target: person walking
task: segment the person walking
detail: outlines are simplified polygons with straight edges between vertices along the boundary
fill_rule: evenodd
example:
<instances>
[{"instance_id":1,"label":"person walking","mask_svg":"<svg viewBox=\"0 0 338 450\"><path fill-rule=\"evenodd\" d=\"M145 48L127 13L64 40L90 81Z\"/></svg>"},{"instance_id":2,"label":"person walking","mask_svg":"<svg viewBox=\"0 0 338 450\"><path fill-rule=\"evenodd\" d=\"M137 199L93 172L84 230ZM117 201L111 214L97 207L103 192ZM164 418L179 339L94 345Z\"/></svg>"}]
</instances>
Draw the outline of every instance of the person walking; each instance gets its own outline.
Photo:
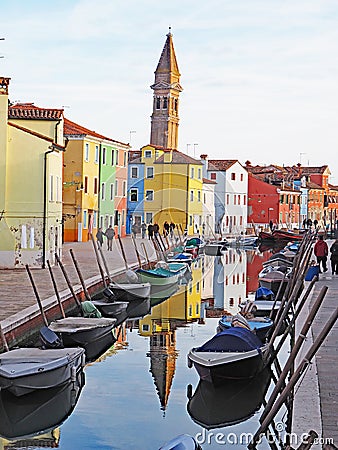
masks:
<instances>
[{"instance_id":1,"label":"person walking","mask_svg":"<svg viewBox=\"0 0 338 450\"><path fill-rule=\"evenodd\" d=\"M151 239L153 238L154 229L152 224L150 223L148 226L148 238Z\"/></svg>"},{"instance_id":2,"label":"person walking","mask_svg":"<svg viewBox=\"0 0 338 450\"><path fill-rule=\"evenodd\" d=\"M317 259L317 262L319 266L319 273L323 273L321 271L321 265L324 273L328 270L327 267L328 246L324 240L322 235L319 235L316 243L314 247L314 253Z\"/></svg>"},{"instance_id":3,"label":"person walking","mask_svg":"<svg viewBox=\"0 0 338 450\"><path fill-rule=\"evenodd\" d=\"M331 255L330 257L331 263L332 275L336 274L337 276L338 272L338 239L336 239L333 243L330 248Z\"/></svg>"},{"instance_id":4,"label":"person walking","mask_svg":"<svg viewBox=\"0 0 338 450\"><path fill-rule=\"evenodd\" d=\"M100 227L97 232L96 235L97 242L98 248L102 248L103 244L103 238L104 234L101 227Z\"/></svg>"},{"instance_id":5,"label":"person walking","mask_svg":"<svg viewBox=\"0 0 338 450\"><path fill-rule=\"evenodd\" d=\"M113 239L115 235L115 231L113 229L111 225L109 225L109 226L105 232L106 233L104 233L106 237L108 242L107 241L108 250L111 251L112 251L112 245Z\"/></svg>"},{"instance_id":6,"label":"person walking","mask_svg":"<svg viewBox=\"0 0 338 450\"><path fill-rule=\"evenodd\" d=\"M143 240L145 237L146 232L147 228L146 224L143 222L141 225L141 236Z\"/></svg>"}]
</instances>

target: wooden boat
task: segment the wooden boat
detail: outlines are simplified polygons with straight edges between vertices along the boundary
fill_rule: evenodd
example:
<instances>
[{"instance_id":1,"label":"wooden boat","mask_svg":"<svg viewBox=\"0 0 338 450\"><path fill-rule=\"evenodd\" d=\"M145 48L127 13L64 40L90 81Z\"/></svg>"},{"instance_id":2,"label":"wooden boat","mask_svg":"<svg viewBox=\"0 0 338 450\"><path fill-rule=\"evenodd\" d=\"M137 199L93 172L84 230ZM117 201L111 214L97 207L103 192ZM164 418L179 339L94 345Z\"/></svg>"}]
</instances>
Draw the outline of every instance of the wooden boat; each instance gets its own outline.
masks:
<instances>
[{"instance_id":1,"label":"wooden boat","mask_svg":"<svg viewBox=\"0 0 338 450\"><path fill-rule=\"evenodd\" d=\"M137 272L142 282L146 283L150 283L152 285L166 286L177 283L182 274L181 270L175 271L175 272L163 267L159 267L152 269L137 269Z\"/></svg>"},{"instance_id":2,"label":"wooden boat","mask_svg":"<svg viewBox=\"0 0 338 450\"><path fill-rule=\"evenodd\" d=\"M190 264L192 263L193 257L191 253L186 253L182 252L174 255L168 255L167 260L168 263L175 262L184 262Z\"/></svg>"},{"instance_id":3,"label":"wooden boat","mask_svg":"<svg viewBox=\"0 0 338 450\"><path fill-rule=\"evenodd\" d=\"M194 422L208 430L238 424L252 417L259 409L263 402L271 381L271 373L270 369L266 368L252 379L248 380L234 380L215 386L214 384L200 380L194 394L190 396L187 406L187 411Z\"/></svg>"},{"instance_id":4,"label":"wooden boat","mask_svg":"<svg viewBox=\"0 0 338 450\"><path fill-rule=\"evenodd\" d=\"M283 299L282 298L289 280L289 276L291 271L291 269L284 266L266 266L259 274L258 279L259 285L268 289L272 291L275 295L279 295L278 296L277 300Z\"/></svg>"},{"instance_id":5,"label":"wooden boat","mask_svg":"<svg viewBox=\"0 0 338 450\"><path fill-rule=\"evenodd\" d=\"M0 435L10 440L24 438L25 446L30 442L29 448L38 448L39 441L34 442L34 436L44 434L58 427L68 418L75 408L85 382L84 372L82 370L74 380L57 387L40 390L36 390L24 396L17 397L6 391L0 391ZM17 445L12 444L9 448L23 448L23 443Z\"/></svg>"},{"instance_id":6,"label":"wooden boat","mask_svg":"<svg viewBox=\"0 0 338 450\"><path fill-rule=\"evenodd\" d=\"M286 256L283 253L279 252L275 254L274 254L266 261L262 262L263 268L270 266L275 266L273 267L282 266L291 267L293 266L293 262Z\"/></svg>"},{"instance_id":7,"label":"wooden boat","mask_svg":"<svg viewBox=\"0 0 338 450\"><path fill-rule=\"evenodd\" d=\"M264 368L263 357L267 347L263 345L259 338L249 330L241 327L232 327L217 334L201 346L190 350L188 356L188 367L194 365L201 379L216 384L218 384L230 379L248 379L253 377Z\"/></svg>"},{"instance_id":8,"label":"wooden boat","mask_svg":"<svg viewBox=\"0 0 338 450\"><path fill-rule=\"evenodd\" d=\"M149 297L150 293L151 285L149 282L143 283L119 283L113 282L109 284L108 288L114 293L116 300L130 300L134 298L137 299Z\"/></svg>"},{"instance_id":9,"label":"wooden boat","mask_svg":"<svg viewBox=\"0 0 338 450\"><path fill-rule=\"evenodd\" d=\"M7 390L16 396L21 396L37 390L43 390L53 388L69 382L84 366L84 348L65 348L51 349L29 348L19 348L1 354L0 361L0 391Z\"/></svg>"},{"instance_id":10,"label":"wooden boat","mask_svg":"<svg viewBox=\"0 0 338 450\"><path fill-rule=\"evenodd\" d=\"M268 335L272 328L273 324L273 320L267 317L255 317L246 320L249 326L251 331L263 342L265 342L268 336ZM218 321L218 331L222 331L231 327L234 316L229 315L225 315Z\"/></svg>"},{"instance_id":11,"label":"wooden boat","mask_svg":"<svg viewBox=\"0 0 338 450\"><path fill-rule=\"evenodd\" d=\"M254 315L257 317L266 317L271 315L273 319L277 312L280 307L281 303L280 301L275 301L275 295L273 291L264 287L259 287L255 293L254 300L250 302L252 302L255 309ZM246 308L248 301L244 301L239 305L241 309Z\"/></svg>"},{"instance_id":12,"label":"wooden boat","mask_svg":"<svg viewBox=\"0 0 338 450\"><path fill-rule=\"evenodd\" d=\"M258 235L258 239L261 241L275 241L276 239L270 232L260 231Z\"/></svg>"},{"instance_id":13,"label":"wooden boat","mask_svg":"<svg viewBox=\"0 0 338 450\"><path fill-rule=\"evenodd\" d=\"M258 238L255 236L238 236L232 240L228 240L229 246L238 247L248 247L250 248L258 246Z\"/></svg>"},{"instance_id":14,"label":"wooden boat","mask_svg":"<svg viewBox=\"0 0 338 450\"><path fill-rule=\"evenodd\" d=\"M299 241L303 239L303 235L301 234L297 234L290 231L284 230L273 230L272 233L273 238L278 240L293 241Z\"/></svg>"},{"instance_id":15,"label":"wooden boat","mask_svg":"<svg viewBox=\"0 0 338 450\"><path fill-rule=\"evenodd\" d=\"M101 300L94 300L92 301L95 306L99 310L103 317L114 318L118 319L117 318L124 312L125 312L130 302L122 301L110 301L106 298L102 298Z\"/></svg>"},{"instance_id":16,"label":"wooden boat","mask_svg":"<svg viewBox=\"0 0 338 450\"><path fill-rule=\"evenodd\" d=\"M84 348L86 353L86 362L94 360L116 342L114 330L116 319L110 318L95 318L73 317L66 317L50 323L49 327L44 327L40 332L40 336L44 344L48 346L49 342L47 331L48 329L59 335L65 347L71 347L78 346Z\"/></svg>"},{"instance_id":17,"label":"wooden boat","mask_svg":"<svg viewBox=\"0 0 338 450\"><path fill-rule=\"evenodd\" d=\"M172 439L162 446L161 446L159 450L202 450L200 446L192 436L186 434L182 434Z\"/></svg>"}]
</instances>

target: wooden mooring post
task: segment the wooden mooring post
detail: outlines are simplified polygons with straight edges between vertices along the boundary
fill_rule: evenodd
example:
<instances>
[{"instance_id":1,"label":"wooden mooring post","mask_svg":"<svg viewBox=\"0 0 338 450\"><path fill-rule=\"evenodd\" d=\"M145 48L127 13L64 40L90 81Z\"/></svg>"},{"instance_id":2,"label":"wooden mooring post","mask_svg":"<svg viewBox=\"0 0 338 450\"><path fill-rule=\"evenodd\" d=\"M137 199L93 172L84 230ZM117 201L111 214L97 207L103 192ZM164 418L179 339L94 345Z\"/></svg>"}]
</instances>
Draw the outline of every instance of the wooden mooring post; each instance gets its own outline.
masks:
<instances>
[{"instance_id":1,"label":"wooden mooring post","mask_svg":"<svg viewBox=\"0 0 338 450\"><path fill-rule=\"evenodd\" d=\"M60 297L57 287L56 281L53 273L50 264L49 260L47 260L47 266L49 271L53 286L54 290L58 303L61 313L62 317L64 318L66 317L65 313Z\"/></svg>"},{"instance_id":2,"label":"wooden mooring post","mask_svg":"<svg viewBox=\"0 0 338 450\"><path fill-rule=\"evenodd\" d=\"M112 283L112 278L111 278L107 262L103 252L103 250L101 244L98 248L98 251L103 262L103 264L105 268L106 273L109 283Z\"/></svg>"},{"instance_id":3,"label":"wooden mooring post","mask_svg":"<svg viewBox=\"0 0 338 450\"><path fill-rule=\"evenodd\" d=\"M0 322L0 335L3 345L4 348L7 353L9 350L8 344L4 333Z\"/></svg>"},{"instance_id":4,"label":"wooden mooring post","mask_svg":"<svg viewBox=\"0 0 338 450\"><path fill-rule=\"evenodd\" d=\"M313 343L308 350L306 354L291 377L287 385L282 391L256 432L248 446L250 450L256 448L257 444L261 438L266 432L270 424L286 400L292 390L298 381L307 369L313 358L325 339L336 322L338 318L338 307L330 317Z\"/></svg>"},{"instance_id":5,"label":"wooden mooring post","mask_svg":"<svg viewBox=\"0 0 338 450\"><path fill-rule=\"evenodd\" d=\"M55 257L60 268L66 281L68 287L75 301L75 302L79 309L82 315L83 315L83 312L81 307L81 303L77 297L71 283L63 265L57 253L55 253Z\"/></svg>"},{"instance_id":6,"label":"wooden mooring post","mask_svg":"<svg viewBox=\"0 0 338 450\"><path fill-rule=\"evenodd\" d=\"M101 264L98 252L97 245L94 238L92 234L90 234L93 247L95 253L96 259L101 277L105 288L107 287L107 284L103 269L101 265Z\"/></svg>"},{"instance_id":7,"label":"wooden mooring post","mask_svg":"<svg viewBox=\"0 0 338 450\"><path fill-rule=\"evenodd\" d=\"M48 327L48 323L42 304L40 297L38 293L36 285L33 278L30 270L28 264L26 264L25 267L29 277L35 296L38 304L43 321L46 327Z\"/></svg>"},{"instance_id":8,"label":"wooden mooring post","mask_svg":"<svg viewBox=\"0 0 338 450\"><path fill-rule=\"evenodd\" d=\"M135 250L139 266L139 268L142 268L142 265L140 256L137 246L136 241L133 235L131 236L132 240Z\"/></svg>"},{"instance_id":9,"label":"wooden mooring post","mask_svg":"<svg viewBox=\"0 0 338 450\"><path fill-rule=\"evenodd\" d=\"M78 276L86 298L89 301L91 301L91 298L86 286L81 272L77 261L75 257L74 253L72 249L69 250L69 251L76 271Z\"/></svg>"}]
</instances>

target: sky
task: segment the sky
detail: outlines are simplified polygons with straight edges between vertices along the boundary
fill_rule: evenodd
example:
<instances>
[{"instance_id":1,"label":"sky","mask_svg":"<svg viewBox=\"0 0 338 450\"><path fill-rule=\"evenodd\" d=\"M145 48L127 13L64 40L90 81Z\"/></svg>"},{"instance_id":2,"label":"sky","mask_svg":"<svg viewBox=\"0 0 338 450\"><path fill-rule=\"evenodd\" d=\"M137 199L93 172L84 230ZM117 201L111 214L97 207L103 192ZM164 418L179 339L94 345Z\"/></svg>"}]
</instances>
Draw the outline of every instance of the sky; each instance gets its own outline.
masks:
<instances>
[{"instance_id":1,"label":"sky","mask_svg":"<svg viewBox=\"0 0 338 450\"><path fill-rule=\"evenodd\" d=\"M173 0L166 2L155 0L57 0L1 0L0 39L0 75L12 78L8 95L12 102L31 102L40 107L63 108L68 119L115 140L131 144L132 148L137 149L149 143L153 91L149 88L154 81L154 73L170 26L184 91L180 95L179 150L197 158L206 153L210 159L237 159L243 164L248 160L253 164L306 165L328 165L332 174L329 182L338 186L338 2L334 0L206 0Z\"/></svg>"}]
</instances>

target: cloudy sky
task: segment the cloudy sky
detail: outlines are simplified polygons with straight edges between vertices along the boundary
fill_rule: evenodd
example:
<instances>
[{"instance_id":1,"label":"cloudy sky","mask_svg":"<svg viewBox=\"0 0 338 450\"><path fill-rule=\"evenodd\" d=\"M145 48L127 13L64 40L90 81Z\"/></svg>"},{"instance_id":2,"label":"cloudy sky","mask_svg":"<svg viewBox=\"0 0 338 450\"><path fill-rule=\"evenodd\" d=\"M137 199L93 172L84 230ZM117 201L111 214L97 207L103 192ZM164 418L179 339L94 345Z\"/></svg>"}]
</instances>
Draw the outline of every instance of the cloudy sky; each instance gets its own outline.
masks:
<instances>
[{"instance_id":1,"label":"cloudy sky","mask_svg":"<svg viewBox=\"0 0 338 450\"><path fill-rule=\"evenodd\" d=\"M253 164L278 164L329 165L332 174L331 182L338 186L338 2L334 0L206 0L173 0L166 2L155 0L60 0L56 1L34 0L1 0L0 24L0 57L0 75L11 77L10 101L33 102L38 106L64 108L66 117L91 129L122 142L131 142L133 149L149 143L152 94L150 87L154 80L154 73L170 25L172 32L184 91L181 95L180 114L179 149L197 157L204 152L212 159L238 159L243 165L247 159Z\"/></svg>"}]
</instances>

